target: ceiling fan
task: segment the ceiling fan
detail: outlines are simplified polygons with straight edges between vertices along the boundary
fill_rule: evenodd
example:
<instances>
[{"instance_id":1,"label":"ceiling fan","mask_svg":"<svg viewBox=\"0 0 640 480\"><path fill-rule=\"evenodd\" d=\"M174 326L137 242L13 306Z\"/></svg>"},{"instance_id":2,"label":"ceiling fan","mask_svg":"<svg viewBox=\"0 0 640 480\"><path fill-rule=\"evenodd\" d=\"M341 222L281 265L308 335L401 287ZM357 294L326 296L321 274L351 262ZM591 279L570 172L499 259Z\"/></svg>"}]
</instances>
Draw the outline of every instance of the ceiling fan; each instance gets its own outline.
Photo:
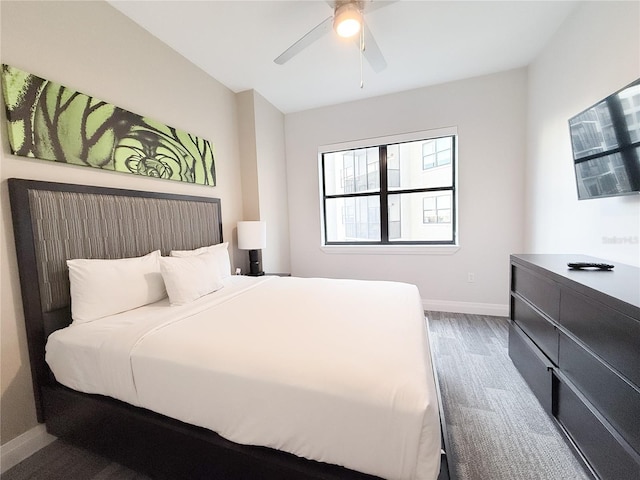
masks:
<instances>
[{"instance_id":1,"label":"ceiling fan","mask_svg":"<svg viewBox=\"0 0 640 480\"><path fill-rule=\"evenodd\" d=\"M385 69L387 64L370 30L364 21L363 15L395 2L392 1L356 0L329 0L325 2L334 9L334 15L327 18L292 45L273 61L277 64L282 65L327 33L333 28L339 36L347 38L352 37L364 57L376 73Z\"/></svg>"}]
</instances>

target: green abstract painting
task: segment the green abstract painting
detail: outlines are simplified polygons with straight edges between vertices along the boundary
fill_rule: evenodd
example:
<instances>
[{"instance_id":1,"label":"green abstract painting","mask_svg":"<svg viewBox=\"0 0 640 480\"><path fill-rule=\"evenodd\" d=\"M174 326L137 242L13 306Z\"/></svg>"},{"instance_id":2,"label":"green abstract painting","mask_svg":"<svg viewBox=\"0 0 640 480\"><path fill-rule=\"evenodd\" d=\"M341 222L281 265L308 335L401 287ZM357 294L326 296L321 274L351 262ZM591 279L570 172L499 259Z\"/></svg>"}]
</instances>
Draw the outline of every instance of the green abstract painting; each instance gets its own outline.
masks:
<instances>
[{"instance_id":1,"label":"green abstract painting","mask_svg":"<svg viewBox=\"0 0 640 480\"><path fill-rule=\"evenodd\" d=\"M215 163L213 146L209 141L142 116L7 65L2 65L2 82L7 115L10 145L13 154L63 163L87 166L114 171L212 186L216 185Z\"/></svg>"}]
</instances>

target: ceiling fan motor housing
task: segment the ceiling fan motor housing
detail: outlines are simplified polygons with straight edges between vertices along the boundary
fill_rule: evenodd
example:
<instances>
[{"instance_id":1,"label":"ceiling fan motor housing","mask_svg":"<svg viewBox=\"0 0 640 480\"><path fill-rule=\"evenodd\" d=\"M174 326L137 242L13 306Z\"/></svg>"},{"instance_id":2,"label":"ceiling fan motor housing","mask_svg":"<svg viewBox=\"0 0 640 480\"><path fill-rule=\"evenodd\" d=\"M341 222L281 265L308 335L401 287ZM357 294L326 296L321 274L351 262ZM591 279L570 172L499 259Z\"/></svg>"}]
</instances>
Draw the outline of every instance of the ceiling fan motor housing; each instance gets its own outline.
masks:
<instances>
[{"instance_id":1,"label":"ceiling fan motor housing","mask_svg":"<svg viewBox=\"0 0 640 480\"><path fill-rule=\"evenodd\" d=\"M334 14L333 28L339 36L347 38L355 35L361 30L363 21L359 2L349 1L347 2L336 2Z\"/></svg>"},{"instance_id":2,"label":"ceiling fan motor housing","mask_svg":"<svg viewBox=\"0 0 640 480\"><path fill-rule=\"evenodd\" d=\"M334 11L334 15L327 18L303 36L274 60L276 64L283 65L293 57L333 29L340 35L338 25L345 15L356 20L358 25L351 35L362 56L366 59L376 73L380 72L386 68L387 64L370 29L364 24L363 11L370 12L386 6L398 0L379 1L369 0L339 0L333 1L327 0L327 4L331 5ZM354 36L361 32L360 38Z\"/></svg>"}]
</instances>

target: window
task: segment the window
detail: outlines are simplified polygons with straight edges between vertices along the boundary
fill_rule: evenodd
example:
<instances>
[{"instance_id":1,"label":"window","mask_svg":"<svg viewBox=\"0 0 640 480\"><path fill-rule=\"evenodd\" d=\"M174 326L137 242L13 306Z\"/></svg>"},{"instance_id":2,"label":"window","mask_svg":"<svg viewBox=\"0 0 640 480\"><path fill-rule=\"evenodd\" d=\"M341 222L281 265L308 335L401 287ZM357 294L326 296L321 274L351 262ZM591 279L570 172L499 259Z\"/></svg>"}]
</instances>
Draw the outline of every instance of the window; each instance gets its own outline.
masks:
<instances>
[{"instance_id":1,"label":"window","mask_svg":"<svg viewBox=\"0 0 640 480\"><path fill-rule=\"evenodd\" d=\"M423 197L423 223L427 224L430 223L451 223L451 197L448 195L431 195Z\"/></svg>"},{"instance_id":2,"label":"window","mask_svg":"<svg viewBox=\"0 0 640 480\"><path fill-rule=\"evenodd\" d=\"M320 158L321 166L324 237L324 245L376 245L421 244L450 245L455 244L455 160L456 136L450 134L399 142L386 142L378 145L321 152Z\"/></svg>"},{"instance_id":3,"label":"window","mask_svg":"<svg viewBox=\"0 0 640 480\"><path fill-rule=\"evenodd\" d=\"M451 137L444 137L425 141L422 144L423 171L429 169L449 164L451 163L453 146L452 144Z\"/></svg>"}]
</instances>

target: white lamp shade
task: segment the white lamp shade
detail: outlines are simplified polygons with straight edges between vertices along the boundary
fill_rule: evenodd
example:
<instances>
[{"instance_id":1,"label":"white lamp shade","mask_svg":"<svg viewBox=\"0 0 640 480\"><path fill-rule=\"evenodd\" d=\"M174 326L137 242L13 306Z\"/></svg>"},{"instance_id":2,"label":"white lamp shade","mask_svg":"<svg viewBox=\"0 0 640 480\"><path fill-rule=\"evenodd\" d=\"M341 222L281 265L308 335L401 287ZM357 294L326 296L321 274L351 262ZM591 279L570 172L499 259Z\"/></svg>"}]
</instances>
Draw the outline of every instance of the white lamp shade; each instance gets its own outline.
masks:
<instances>
[{"instance_id":1,"label":"white lamp shade","mask_svg":"<svg viewBox=\"0 0 640 480\"><path fill-rule=\"evenodd\" d=\"M256 250L266 248L266 222L262 221L242 221L237 223L238 248L244 250Z\"/></svg>"}]
</instances>

